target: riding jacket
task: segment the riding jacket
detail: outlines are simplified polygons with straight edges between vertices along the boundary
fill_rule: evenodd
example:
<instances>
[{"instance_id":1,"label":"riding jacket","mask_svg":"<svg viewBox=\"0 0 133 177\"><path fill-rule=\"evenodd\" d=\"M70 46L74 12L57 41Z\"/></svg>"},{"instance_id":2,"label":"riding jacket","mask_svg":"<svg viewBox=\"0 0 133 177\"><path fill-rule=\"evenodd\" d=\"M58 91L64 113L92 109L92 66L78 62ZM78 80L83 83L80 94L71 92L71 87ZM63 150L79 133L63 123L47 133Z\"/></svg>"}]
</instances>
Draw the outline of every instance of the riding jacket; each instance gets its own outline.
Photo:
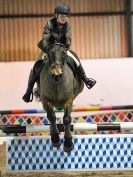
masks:
<instances>
[{"instance_id":1,"label":"riding jacket","mask_svg":"<svg viewBox=\"0 0 133 177\"><path fill-rule=\"evenodd\" d=\"M67 22L65 23L61 29L59 29L56 18L51 18L53 19L49 20L44 28L44 29L41 41L40 40L38 44L37 44L39 48L45 52L47 52L48 47L49 47L52 43L59 42L65 45L65 46L68 50L71 44L71 27L69 23Z\"/></svg>"}]
</instances>

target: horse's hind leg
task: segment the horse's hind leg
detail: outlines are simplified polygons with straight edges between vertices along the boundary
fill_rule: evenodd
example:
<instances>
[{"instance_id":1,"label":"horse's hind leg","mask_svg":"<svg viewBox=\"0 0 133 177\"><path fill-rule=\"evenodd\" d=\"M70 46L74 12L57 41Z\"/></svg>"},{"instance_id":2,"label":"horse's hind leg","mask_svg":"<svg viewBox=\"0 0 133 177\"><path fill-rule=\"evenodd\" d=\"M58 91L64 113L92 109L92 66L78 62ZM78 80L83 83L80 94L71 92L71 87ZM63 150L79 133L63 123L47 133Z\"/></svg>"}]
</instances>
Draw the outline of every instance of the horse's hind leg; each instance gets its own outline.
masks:
<instances>
[{"instance_id":1,"label":"horse's hind leg","mask_svg":"<svg viewBox=\"0 0 133 177\"><path fill-rule=\"evenodd\" d=\"M65 110L63 119L64 129L64 151L66 152L70 152L74 147L72 140L71 129L70 131L71 117L70 115L72 110L72 105L70 104L66 104L64 110L65 108L64 112Z\"/></svg>"},{"instance_id":2,"label":"horse's hind leg","mask_svg":"<svg viewBox=\"0 0 133 177\"><path fill-rule=\"evenodd\" d=\"M46 109L47 115L47 117L51 125L50 126L50 130L51 140L54 147L59 147L61 143L60 140L59 133L56 123L56 117L55 113L52 108L51 106L47 105L44 106L43 104L45 111Z\"/></svg>"}]
</instances>

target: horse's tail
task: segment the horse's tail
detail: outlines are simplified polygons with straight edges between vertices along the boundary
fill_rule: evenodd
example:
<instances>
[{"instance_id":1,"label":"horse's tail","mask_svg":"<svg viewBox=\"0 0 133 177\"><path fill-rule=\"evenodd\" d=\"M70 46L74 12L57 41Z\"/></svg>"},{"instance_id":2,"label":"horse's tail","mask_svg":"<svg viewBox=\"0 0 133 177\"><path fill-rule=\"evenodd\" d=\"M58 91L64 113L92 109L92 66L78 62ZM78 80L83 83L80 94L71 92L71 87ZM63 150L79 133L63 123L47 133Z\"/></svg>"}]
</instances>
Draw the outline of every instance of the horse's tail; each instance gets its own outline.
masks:
<instances>
[{"instance_id":1,"label":"horse's tail","mask_svg":"<svg viewBox=\"0 0 133 177\"><path fill-rule=\"evenodd\" d=\"M35 100L38 102L42 101L41 100L40 94L37 88L35 88L33 92L34 96L35 96Z\"/></svg>"}]
</instances>

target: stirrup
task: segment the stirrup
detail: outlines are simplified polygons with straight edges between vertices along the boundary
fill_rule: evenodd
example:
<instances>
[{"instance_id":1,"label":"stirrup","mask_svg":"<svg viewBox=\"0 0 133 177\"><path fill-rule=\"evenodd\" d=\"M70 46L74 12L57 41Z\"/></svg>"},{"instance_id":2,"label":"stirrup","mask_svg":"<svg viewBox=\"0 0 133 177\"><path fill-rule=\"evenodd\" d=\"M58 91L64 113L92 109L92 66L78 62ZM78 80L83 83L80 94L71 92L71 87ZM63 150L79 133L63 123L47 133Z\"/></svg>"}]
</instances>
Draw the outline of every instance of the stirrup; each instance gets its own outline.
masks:
<instances>
[{"instance_id":1,"label":"stirrup","mask_svg":"<svg viewBox=\"0 0 133 177\"><path fill-rule=\"evenodd\" d=\"M91 89L96 83L96 81L94 79L90 78L89 79L85 81L85 83L88 89ZM89 84L89 82L90 82L90 83Z\"/></svg>"},{"instance_id":2,"label":"stirrup","mask_svg":"<svg viewBox=\"0 0 133 177\"><path fill-rule=\"evenodd\" d=\"M33 91L29 93L25 93L23 97L21 98L25 101L24 102L28 103L33 101Z\"/></svg>"},{"instance_id":3,"label":"stirrup","mask_svg":"<svg viewBox=\"0 0 133 177\"><path fill-rule=\"evenodd\" d=\"M32 102L33 100L33 92L32 90L29 102Z\"/></svg>"}]
</instances>

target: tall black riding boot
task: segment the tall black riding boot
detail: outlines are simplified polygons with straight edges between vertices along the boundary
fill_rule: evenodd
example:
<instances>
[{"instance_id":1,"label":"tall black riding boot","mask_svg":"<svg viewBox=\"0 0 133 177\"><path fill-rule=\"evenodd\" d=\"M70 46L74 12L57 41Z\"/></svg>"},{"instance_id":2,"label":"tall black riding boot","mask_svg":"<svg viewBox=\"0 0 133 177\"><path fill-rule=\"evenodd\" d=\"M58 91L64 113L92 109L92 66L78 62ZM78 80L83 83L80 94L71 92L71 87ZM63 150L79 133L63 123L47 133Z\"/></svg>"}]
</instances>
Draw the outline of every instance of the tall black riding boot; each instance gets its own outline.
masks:
<instances>
[{"instance_id":1,"label":"tall black riding boot","mask_svg":"<svg viewBox=\"0 0 133 177\"><path fill-rule=\"evenodd\" d=\"M22 98L24 101L28 103L28 102L32 102L33 98L33 89L35 82L36 82L35 77L33 70L33 68L30 72L28 83L27 89L26 92Z\"/></svg>"},{"instance_id":2,"label":"tall black riding boot","mask_svg":"<svg viewBox=\"0 0 133 177\"><path fill-rule=\"evenodd\" d=\"M22 98L24 101L28 103L28 102L32 102L33 98L33 89L35 82L37 82L39 75L45 63L44 61L40 59L41 60L39 60L35 63L33 68L30 73L29 77L28 84L26 92Z\"/></svg>"},{"instance_id":3,"label":"tall black riding boot","mask_svg":"<svg viewBox=\"0 0 133 177\"><path fill-rule=\"evenodd\" d=\"M96 83L96 81L95 80L91 78L87 78L87 77L83 68L81 64L78 66L78 72L81 78L84 82L86 84L87 88L91 89Z\"/></svg>"}]
</instances>

